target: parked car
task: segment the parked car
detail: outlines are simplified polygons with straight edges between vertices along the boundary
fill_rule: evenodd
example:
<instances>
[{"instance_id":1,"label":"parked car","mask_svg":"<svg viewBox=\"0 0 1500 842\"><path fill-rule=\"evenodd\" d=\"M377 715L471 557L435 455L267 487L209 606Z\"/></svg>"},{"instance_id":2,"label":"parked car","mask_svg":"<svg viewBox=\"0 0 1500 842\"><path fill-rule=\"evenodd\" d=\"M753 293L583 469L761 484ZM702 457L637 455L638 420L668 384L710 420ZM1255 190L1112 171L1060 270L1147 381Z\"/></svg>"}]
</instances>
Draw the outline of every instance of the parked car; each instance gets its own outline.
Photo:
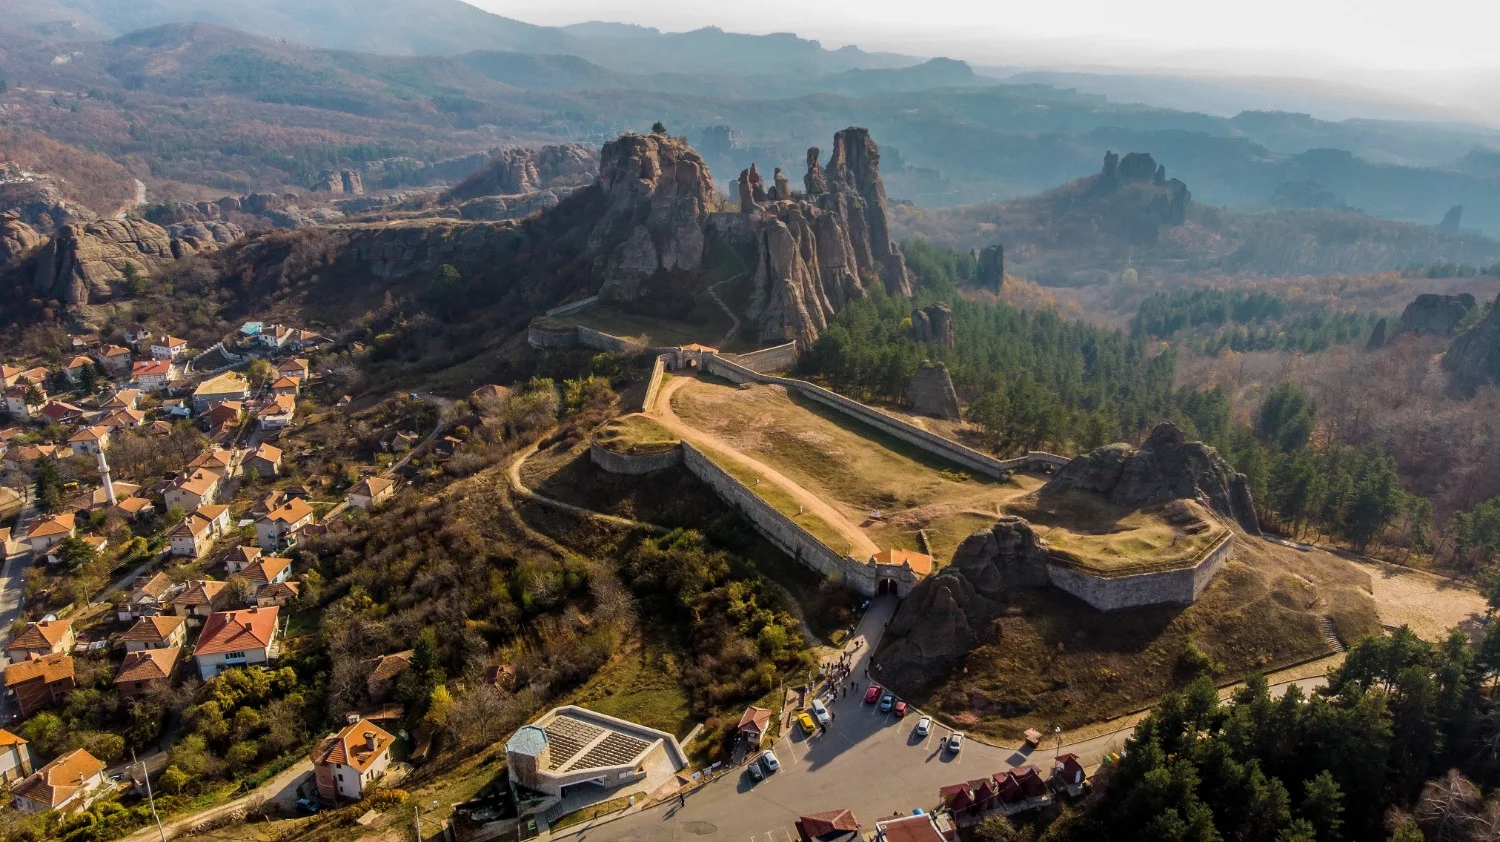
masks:
<instances>
[{"instance_id":1,"label":"parked car","mask_svg":"<svg viewBox=\"0 0 1500 842\"><path fill-rule=\"evenodd\" d=\"M307 798L302 798L297 800L296 805L298 812L307 815L313 815L318 813L322 810L319 805Z\"/></svg>"},{"instance_id":2,"label":"parked car","mask_svg":"<svg viewBox=\"0 0 1500 842\"><path fill-rule=\"evenodd\" d=\"M765 776L764 770L758 758L749 764L748 763L747 771L753 781L758 782L763 780Z\"/></svg>"},{"instance_id":3,"label":"parked car","mask_svg":"<svg viewBox=\"0 0 1500 842\"><path fill-rule=\"evenodd\" d=\"M832 718L823 702L819 700L815 700L812 704L811 709L813 715L822 726L827 726L831 724Z\"/></svg>"},{"instance_id":4,"label":"parked car","mask_svg":"<svg viewBox=\"0 0 1500 842\"><path fill-rule=\"evenodd\" d=\"M864 697L864 703L871 704L875 704L879 699L883 689L877 685L871 685L868 689Z\"/></svg>"},{"instance_id":5,"label":"parked car","mask_svg":"<svg viewBox=\"0 0 1500 842\"><path fill-rule=\"evenodd\" d=\"M768 749L761 754L761 760L768 774L773 773L779 770L779 761L772 750Z\"/></svg>"},{"instance_id":6,"label":"parked car","mask_svg":"<svg viewBox=\"0 0 1500 842\"><path fill-rule=\"evenodd\" d=\"M879 705L879 710L882 712L889 712L892 708L895 702L895 697L891 694L885 694L881 699Z\"/></svg>"},{"instance_id":7,"label":"parked car","mask_svg":"<svg viewBox=\"0 0 1500 842\"><path fill-rule=\"evenodd\" d=\"M908 709L908 704L903 700L896 703L893 709L895 716L899 718L905 716Z\"/></svg>"},{"instance_id":8,"label":"parked car","mask_svg":"<svg viewBox=\"0 0 1500 842\"><path fill-rule=\"evenodd\" d=\"M800 711L796 716L796 720L806 734L811 735L815 733L817 729L817 725L807 711Z\"/></svg>"},{"instance_id":9,"label":"parked car","mask_svg":"<svg viewBox=\"0 0 1500 842\"><path fill-rule=\"evenodd\" d=\"M963 734L955 732L947 740L946 746L949 751L957 754L961 749L965 738Z\"/></svg>"},{"instance_id":10,"label":"parked car","mask_svg":"<svg viewBox=\"0 0 1500 842\"><path fill-rule=\"evenodd\" d=\"M919 737L927 737L931 729L932 721L929 717L923 716L918 722L915 729L915 734Z\"/></svg>"}]
</instances>

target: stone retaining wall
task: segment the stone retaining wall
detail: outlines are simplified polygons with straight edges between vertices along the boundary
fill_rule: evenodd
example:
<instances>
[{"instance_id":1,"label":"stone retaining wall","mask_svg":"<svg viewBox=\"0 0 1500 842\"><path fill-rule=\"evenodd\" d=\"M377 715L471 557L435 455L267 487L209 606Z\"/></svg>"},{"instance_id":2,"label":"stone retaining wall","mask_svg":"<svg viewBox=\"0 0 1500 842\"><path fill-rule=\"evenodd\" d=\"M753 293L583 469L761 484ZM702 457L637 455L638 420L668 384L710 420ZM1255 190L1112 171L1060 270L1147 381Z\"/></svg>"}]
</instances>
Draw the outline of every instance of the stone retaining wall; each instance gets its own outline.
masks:
<instances>
[{"instance_id":1,"label":"stone retaining wall","mask_svg":"<svg viewBox=\"0 0 1500 842\"><path fill-rule=\"evenodd\" d=\"M624 453L594 442L590 447L590 458L593 463L606 472L625 475L642 475L666 469L681 464L683 460L683 450L678 446L661 452L647 453Z\"/></svg>"},{"instance_id":2,"label":"stone retaining wall","mask_svg":"<svg viewBox=\"0 0 1500 842\"><path fill-rule=\"evenodd\" d=\"M531 347L539 349L567 348L580 346L611 353L640 353L646 349L642 344L581 326L574 326L558 328L538 327L533 325L528 327L527 334L528 343Z\"/></svg>"},{"instance_id":3,"label":"stone retaining wall","mask_svg":"<svg viewBox=\"0 0 1500 842\"><path fill-rule=\"evenodd\" d=\"M581 300L561 305L545 311L545 315L552 316L568 315L582 310L596 303L599 297L596 295Z\"/></svg>"},{"instance_id":4,"label":"stone retaining wall","mask_svg":"<svg viewBox=\"0 0 1500 842\"><path fill-rule=\"evenodd\" d=\"M1077 597L1100 611L1110 611L1164 604L1189 605L1195 601L1234 550L1234 535L1230 532L1193 567L1172 570L1115 577L1098 576L1053 563L1048 564L1048 574L1052 585Z\"/></svg>"},{"instance_id":5,"label":"stone retaining wall","mask_svg":"<svg viewBox=\"0 0 1500 842\"><path fill-rule=\"evenodd\" d=\"M667 359L666 355L658 355L654 361L642 402L641 411L649 412L655 405L664 377Z\"/></svg>"},{"instance_id":6,"label":"stone retaining wall","mask_svg":"<svg viewBox=\"0 0 1500 842\"><path fill-rule=\"evenodd\" d=\"M795 341L785 344L740 355L732 355L733 361L744 368L760 373L791 370L798 362L798 351Z\"/></svg>"}]
</instances>

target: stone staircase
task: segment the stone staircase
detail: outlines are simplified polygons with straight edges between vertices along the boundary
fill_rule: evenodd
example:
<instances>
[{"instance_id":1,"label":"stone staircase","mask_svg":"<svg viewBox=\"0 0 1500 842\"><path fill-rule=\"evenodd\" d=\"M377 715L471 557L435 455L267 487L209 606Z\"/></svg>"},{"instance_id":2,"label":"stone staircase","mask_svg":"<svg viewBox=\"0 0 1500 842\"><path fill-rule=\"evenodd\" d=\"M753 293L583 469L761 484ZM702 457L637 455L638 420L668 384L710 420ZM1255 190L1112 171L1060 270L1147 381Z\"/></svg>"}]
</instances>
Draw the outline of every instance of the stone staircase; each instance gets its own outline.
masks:
<instances>
[{"instance_id":1,"label":"stone staircase","mask_svg":"<svg viewBox=\"0 0 1500 842\"><path fill-rule=\"evenodd\" d=\"M1319 618L1318 623L1319 631L1327 643L1331 652L1336 653L1341 653L1346 651L1346 647L1337 636L1335 628L1332 622L1328 617L1324 616Z\"/></svg>"}]
</instances>

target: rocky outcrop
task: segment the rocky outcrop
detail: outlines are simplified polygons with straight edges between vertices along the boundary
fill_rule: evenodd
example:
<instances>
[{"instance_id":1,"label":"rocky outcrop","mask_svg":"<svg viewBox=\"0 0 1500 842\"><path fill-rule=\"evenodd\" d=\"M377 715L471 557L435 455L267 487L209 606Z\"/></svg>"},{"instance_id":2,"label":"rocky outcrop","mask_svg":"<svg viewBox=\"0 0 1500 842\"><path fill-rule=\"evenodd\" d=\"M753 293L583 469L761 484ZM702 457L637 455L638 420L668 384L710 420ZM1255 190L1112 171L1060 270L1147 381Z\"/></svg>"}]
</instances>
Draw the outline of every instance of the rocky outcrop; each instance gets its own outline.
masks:
<instances>
[{"instance_id":1,"label":"rocky outcrop","mask_svg":"<svg viewBox=\"0 0 1500 842\"><path fill-rule=\"evenodd\" d=\"M1201 442L1188 442L1182 430L1170 422L1157 425L1139 450L1123 443L1109 445L1077 458L1061 469L1038 493L1043 497L1074 489L1101 494L1116 505L1132 509L1159 504L1179 499L1193 499L1227 519L1233 520L1252 536L1260 534L1248 484L1244 476L1233 471L1215 449Z\"/></svg>"},{"instance_id":2,"label":"rocky outcrop","mask_svg":"<svg viewBox=\"0 0 1500 842\"><path fill-rule=\"evenodd\" d=\"M994 621L1000 617L1007 592L1022 588L1048 586L1048 549L1026 520L1008 515L999 519L991 528L972 534L957 549L950 564L937 574L922 581L899 606L888 627L880 660L882 674L899 677L904 686L917 687L935 681L957 665L970 650L988 641Z\"/></svg>"},{"instance_id":3,"label":"rocky outcrop","mask_svg":"<svg viewBox=\"0 0 1500 842\"><path fill-rule=\"evenodd\" d=\"M1174 178L1168 178L1165 166L1157 164L1149 153L1129 153L1122 159L1112 151L1106 153L1101 172L1094 177L1089 193L1097 197L1121 196L1114 211L1123 218L1113 221L1136 242L1155 242L1160 227L1184 225L1191 197L1184 182Z\"/></svg>"},{"instance_id":4,"label":"rocky outcrop","mask_svg":"<svg viewBox=\"0 0 1500 842\"><path fill-rule=\"evenodd\" d=\"M996 244L979 249L973 249L971 253L976 262L975 283L983 288L991 289L998 293L1003 286L1004 276L1004 250L1002 245Z\"/></svg>"},{"instance_id":5,"label":"rocky outcrop","mask_svg":"<svg viewBox=\"0 0 1500 842\"><path fill-rule=\"evenodd\" d=\"M934 363L928 362L919 367L912 377L907 390L907 400L916 414L956 421L961 419L961 409L951 377L945 365L940 362Z\"/></svg>"},{"instance_id":6,"label":"rocky outcrop","mask_svg":"<svg viewBox=\"0 0 1500 842\"><path fill-rule=\"evenodd\" d=\"M43 242L43 237L29 225L21 220L19 212L7 212L0 216L0 268L5 268L26 258Z\"/></svg>"},{"instance_id":7,"label":"rocky outcrop","mask_svg":"<svg viewBox=\"0 0 1500 842\"><path fill-rule=\"evenodd\" d=\"M556 207L569 192L564 189L545 189L533 193L511 196L488 196L466 202L458 206L458 212L462 218L472 220L493 220L518 219Z\"/></svg>"},{"instance_id":8,"label":"rocky outcrop","mask_svg":"<svg viewBox=\"0 0 1500 842\"><path fill-rule=\"evenodd\" d=\"M640 296L643 282L658 272L691 272L701 267L705 246L704 226L715 195L709 170L696 151L681 139L660 135L631 135L606 143L600 154L598 185L603 203L603 212L588 236L588 249L596 254L596 268L603 279L599 295L605 301L632 302Z\"/></svg>"},{"instance_id":9,"label":"rocky outcrop","mask_svg":"<svg viewBox=\"0 0 1500 842\"><path fill-rule=\"evenodd\" d=\"M1381 318L1376 324L1372 331L1371 335L1367 342L1366 351L1373 351L1382 348L1387 342L1387 318Z\"/></svg>"},{"instance_id":10,"label":"rocky outcrop","mask_svg":"<svg viewBox=\"0 0 1500 842\"><path fill-rule=\"evenodd\" d=\"M115 295L130 266L144 275L158 270L170 261L212 250L238 240L244 233L238 226L222 223L191 223L175 226L173 232L141 219L102 219L90 223L66 225L40 252L33 286L39 294L55 297L70 307L108 299Z\"/></svg>"},{"instance_id":11,"label":"rocky outcrop","mask_svg":"<svg viewBox=\"0 0 1500 842\"><path fill-rule=\"evenodd\" d=\"M1474 297L1467 293L1455 295L1433 294L1421 294L1405 308L1395 331L1386 342L1392 341L1403 334L1414 334L1420 336L1453 336L1464 317L1477 305Z\"/></svg>"},{"instance_id":12,"label":"rocky outcrop","mask_svg":"<svg viewBox=\"0 0 1500 842\"><path fill-rule=\"evenodd\" d=\"M1497 298L1486 317L1476 325L1456 338L1442 359L1442 366L1451 373L1455 382L1462 388L1471 390L1477 386L1489 383L1500 382L1500 298Z\"/></svg>"},{"instance_id":13,"label":"rocky outcrop","mask_svg":"<svg viewBox=\"0 0 1500 842\"><path fill-rule=\"evenodd\" d=\"M360 196L364 194L364 189L361 175L358 171L348 170L324 170L319 173L318 180L312 187L312 191L316 193L328 193L349 196Z\"/></svg>"},{"instance_id":14,"label":"rocky outcrop","mask_svg":"<svg viewBox=\"0 0 1500 842\"><path fill-rule=\"evenodd\" d=\"M808 149L804 197L794 197L781 181L771 191L777 198L761 204L758 174L753 166L741 174L742 213L750 213L757 263L747 315L758 324L761 341L812 343L844 303L866 296L869 284L880 283L893 295L911 295L912 283L899 247L891 241L888 204L879 172L879 150L865 128L849 128L837 133L827 167L819 165L819 149ZM754 207L745 210L745 197L749 196Z\"/></svg>"},{"instance_id":15,"label":"rocky outcrop","mask_svg":"<svg viewBox=\"0 0 1500 842\"><path fill-rule=\"evenodd\" d=\"M925 308L912 310L913 340L920 342L938 342L949 348L955 347L956 337L953 326L951 306L944 302L937 302Z\"/></svg>"},{"instance_id":16,"label":"rocky outcrop","mask_svg":"<svg viewBox=\"0 0 1500 842\"><path fill-rule=\"evenodd\" d=\"M564 144L538 147L520 147L501 150L492 156L483 168L469 176L441 197L443 202L460 202L487 196L513 196L532 193L548 189L572 189L592 183L599 172L600 162L599 152L593 147L585 144Z\"/></svg>"},{"instance_id":17,"label":"rocky outcrop","mask_svg":"<svg viewBox=\"0 0 1500 842\"><path fill-rule=\"evenodd\" d=\"M1436 227L1438 231L1449 233L1456 233L1460 231L1461 222L1463 211L1463 205L1455 205L1446 212L1443 218Z\"/></svg>"},{"instance_id":18,"label":"rocky outcrop","mask_svg":"<svg viewBox=\"0 0 1500 842\"><path fill-rule=\"evenodd\" d=\"M20 220L42 236L50 236L65 225L91 220L97 215L79 203L66 199L57 185L48 180L39 180L20 183L0 184L0 212L15 212Z\"/></svg>"}]
</instances>

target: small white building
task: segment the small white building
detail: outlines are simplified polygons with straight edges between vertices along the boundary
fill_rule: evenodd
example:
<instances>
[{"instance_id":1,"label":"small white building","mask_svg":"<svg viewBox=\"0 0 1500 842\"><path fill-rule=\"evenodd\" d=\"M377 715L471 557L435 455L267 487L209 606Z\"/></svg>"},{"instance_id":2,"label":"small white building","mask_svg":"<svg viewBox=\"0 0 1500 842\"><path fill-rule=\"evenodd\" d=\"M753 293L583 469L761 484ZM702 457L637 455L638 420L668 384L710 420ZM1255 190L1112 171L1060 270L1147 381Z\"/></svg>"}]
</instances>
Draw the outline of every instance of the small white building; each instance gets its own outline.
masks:
<instances>
[{"instance_id":1,"label":"small white building","mask_svg":"<svg viewBox=\"0 0 1500 842\"><path fill-rule=\"evenodd\" d=\"M356 715L351 715L352 721L338 732L323 739L315 748L311 754L319 795L330 800L358 800L363 796L367 788L383 777L390 763L390 748L394 741L394 737L372 722L362 720Z\"/></svg>"}]
</instances>

